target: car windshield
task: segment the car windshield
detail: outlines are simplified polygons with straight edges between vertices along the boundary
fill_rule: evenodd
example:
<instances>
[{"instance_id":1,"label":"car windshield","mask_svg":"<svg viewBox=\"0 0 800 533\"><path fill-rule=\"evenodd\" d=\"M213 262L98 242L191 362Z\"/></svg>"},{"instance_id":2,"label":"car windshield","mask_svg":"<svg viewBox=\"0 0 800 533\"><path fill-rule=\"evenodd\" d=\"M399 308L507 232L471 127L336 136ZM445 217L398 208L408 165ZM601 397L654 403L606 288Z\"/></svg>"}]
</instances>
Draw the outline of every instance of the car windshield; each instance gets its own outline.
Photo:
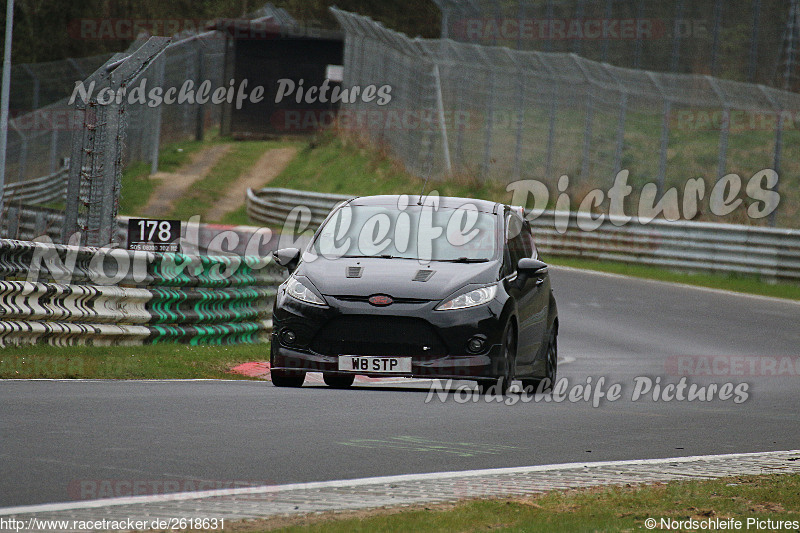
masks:
<instances>
[{"instance_id":1,"label":"car windshield","mask_svg":"<svg viewBox=\"0 0 800 533\"><path fill-rule=\"evenodd\" d=\"M414 259L423 261L486 262L495 256L497 215L478 211L474 205L466 203L457 208L412 205L398 207L391 205L347 205L338 210L321 229L312 246L315 253L327 258L350 257L376 257Z\"/></svg>"}]
</instances>

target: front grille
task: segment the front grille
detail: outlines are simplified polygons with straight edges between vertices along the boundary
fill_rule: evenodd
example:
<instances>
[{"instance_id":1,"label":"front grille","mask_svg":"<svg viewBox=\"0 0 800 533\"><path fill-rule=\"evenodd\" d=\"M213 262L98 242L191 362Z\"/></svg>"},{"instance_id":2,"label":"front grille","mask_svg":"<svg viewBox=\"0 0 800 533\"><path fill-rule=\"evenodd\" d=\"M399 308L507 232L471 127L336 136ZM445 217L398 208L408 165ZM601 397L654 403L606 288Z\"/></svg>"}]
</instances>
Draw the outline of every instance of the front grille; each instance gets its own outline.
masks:
<instances>
[{"instance_id":1,"label":"front grille","mask_svg":"<svg viewBox=\"0 0 800 533\"><path fill-rule=\"evenodd\" d=\"M341 295L332 297L335 299L348 302L354 302L369 303L370 296L360 296ZM393 304L424 304L430 302L431 300L415 298L398 298L392 297Z\"/></svg>"},{"instance_id":2,"label":"front grille","mask_svg":"<svg viewBox=\"0 0 800 533\"><path fill-rule=\"evenodd\" d=\"M447 348L435 329L424 320L411 317L387 317L364 315L336 317L321 328L311 343L311 349L318 353L331 356L343 355L411 356L417 359L430 359L447 355Z\"/></svg>"}]
</instances>

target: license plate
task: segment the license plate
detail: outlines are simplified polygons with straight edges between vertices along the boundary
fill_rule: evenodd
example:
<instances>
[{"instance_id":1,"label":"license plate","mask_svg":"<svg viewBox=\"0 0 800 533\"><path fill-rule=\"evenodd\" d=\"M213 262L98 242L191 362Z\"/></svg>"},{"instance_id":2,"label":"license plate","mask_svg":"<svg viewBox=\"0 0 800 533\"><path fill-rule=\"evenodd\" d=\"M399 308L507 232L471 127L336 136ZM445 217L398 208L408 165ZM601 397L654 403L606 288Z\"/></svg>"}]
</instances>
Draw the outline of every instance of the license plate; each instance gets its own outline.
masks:
<instances>
[{"instance_id":1,"label":"license plate","mask_svg":"<svg viewBox=\"0 0 800 533\"><path fill-rule=\"evenodd\" d=\"M411 373L412 357L393 357L371 356L357 356L341 355L338 360L338 370L343 371L373 373Z\"/></svg>"}]
</instances>

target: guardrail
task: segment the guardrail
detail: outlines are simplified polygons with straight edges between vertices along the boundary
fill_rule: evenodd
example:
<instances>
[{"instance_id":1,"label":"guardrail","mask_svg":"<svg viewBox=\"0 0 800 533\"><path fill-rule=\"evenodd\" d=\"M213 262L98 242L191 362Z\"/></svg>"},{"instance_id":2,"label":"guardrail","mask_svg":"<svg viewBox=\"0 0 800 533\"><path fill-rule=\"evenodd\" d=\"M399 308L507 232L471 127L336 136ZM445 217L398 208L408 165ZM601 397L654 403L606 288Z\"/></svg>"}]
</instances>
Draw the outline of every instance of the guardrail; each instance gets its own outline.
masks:
<instances>
[{"instance_id":1,"label":"guardrail","mask_svg":"<svg viewBox=\"0 0 800 533\"><path fill-rule=\"evenodd\" d=\"M17 202L27 204L44 204L63 200L66 194L69 166L69 160L66 159L64 165L54 173L25 181L7 184L4 189L4 201L7 206Z\"/></svg>"},{"instance_id":2,"label":"guardrail","mask_svg":"<svg viewBox=\"0 0 800 533\"><path fill-rule=\"evenodd\" d=\"M8 205L5 216L0 227L2 231L2 236L10 239L31 240L40 236L46 235L53 240L59 240L61 236L61 229L63 225L64 213L60 210L40 206L20 205Z\"/></svg>"},{"instance_id":3,"label":"guardrail","mask_svg":"<svg viewBox=\"0 0 800 533\"><path fill-rule=\"evenodd\" d=\"M270 313L276 287L284 278L285 272L268 259L256 256L240 257L191 256L182 254L132 252L0 239L0 275L7 281L0 281L0 345L45 342L51 344L144 344L171 342L195 344L226 344L261 341L271 329Z\"/></svg>"},{"instance_id":4,"label":"guardrail","mask_svg":"<svg viewBox=\"0 0 800 533\"><path fill-rule=\"evenodd\" d=\"M296 209L306 217L310 217L309 221L310 227L316 228L321 224L333 208L340 203L354 197L350 195L319 193L280 188L264 188L257 191L248 188L246 199L247 212L251 220L260 224L273 225L283 225L292 211Z\"/></svg>"},{"instance_id":5,"label":"guardrail","mask_svg":"<svg viewBox=\"0 0 800 533\"><path fill-rule=\"evenodd\" d=\"M644 225L634 217L629 220L606 216L601 224L591 232L581 230L594 224L587 213L546 211L531 221L538 248L545 256L565 256L643 264L685 270L759 275L766 280L800 280L800 230L690 221L653 220ZM282 225L289 213L296 209L306 212L310 219L310 227L316 228L336 204L354 196L316 193L275 188L266 188L258 191L247 190L247 211L252 220L264 224Z\"/></svg>"}]
</instances>

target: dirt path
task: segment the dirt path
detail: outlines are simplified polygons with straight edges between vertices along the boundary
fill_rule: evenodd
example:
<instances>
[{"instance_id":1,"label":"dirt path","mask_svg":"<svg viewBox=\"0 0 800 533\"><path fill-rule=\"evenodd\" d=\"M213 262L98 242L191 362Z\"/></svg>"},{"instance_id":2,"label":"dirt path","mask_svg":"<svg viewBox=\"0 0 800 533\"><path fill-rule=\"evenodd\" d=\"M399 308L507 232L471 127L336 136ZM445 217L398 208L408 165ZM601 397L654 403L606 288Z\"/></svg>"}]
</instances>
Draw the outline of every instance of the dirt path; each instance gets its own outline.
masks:
<instances>
[{"instance_id":1,"label":"dirt path","mask_svg":"<svg viewBox=\"0 0 800 533\"><path fill-rule=\"evenodd\" d=\"M159 180L160 184L155 188L148 202L142 210L142 216L149 217L162 217L167 215L172 211L174 203L180 199L188 191L192 184L204 178L218 161L233 148L230 144L215 144L191 156L189 163L173 173L159 172L153 175L151 179Z\"/></svg>"},{"instance_id":2,"label":"dirt path","mask_svg":"<svg viewBox=\"0 0 800 533\"><path fill-rule=\"evenodd\" d=\"M280 174L294 157L297 151L294 147L272 149L265 152L249 170L228 188L210 210L205 213L203 218L210 221L221 220L225 214L237 210L245 201L245 196L248 188L256 189L263 187L270 181Z\"/></svg>"}]
</instances>

